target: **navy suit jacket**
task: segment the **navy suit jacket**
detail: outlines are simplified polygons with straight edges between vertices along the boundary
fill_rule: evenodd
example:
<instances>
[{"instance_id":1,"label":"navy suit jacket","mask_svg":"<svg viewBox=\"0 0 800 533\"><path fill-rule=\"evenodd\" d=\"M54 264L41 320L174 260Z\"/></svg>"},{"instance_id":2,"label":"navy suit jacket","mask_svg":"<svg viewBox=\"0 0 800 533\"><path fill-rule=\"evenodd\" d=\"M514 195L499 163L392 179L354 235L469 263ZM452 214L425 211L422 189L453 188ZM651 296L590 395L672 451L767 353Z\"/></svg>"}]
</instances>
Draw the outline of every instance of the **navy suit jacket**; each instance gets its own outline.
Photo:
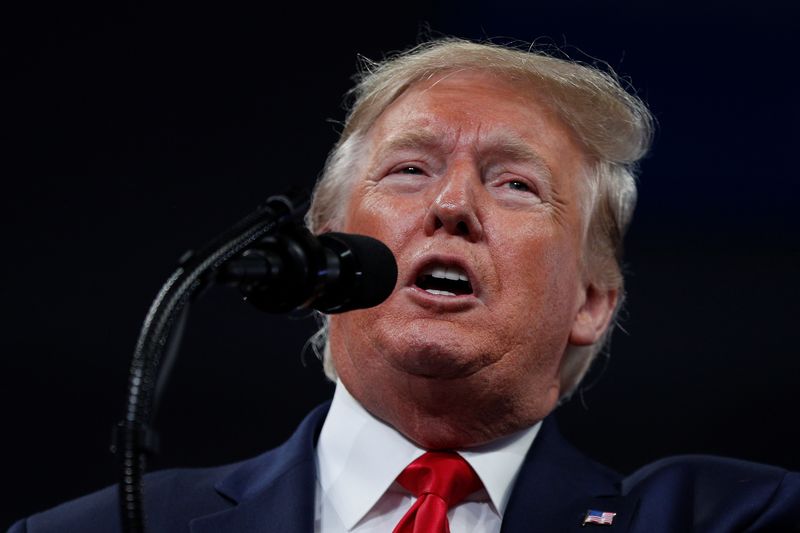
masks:
<instances>
[{"instance_id":1,"label":"navy suit jacket","mask_svg":"<svg viewBox=\"0 0 800 533\"><path fill-rule=\"evenodd\" d=\"M669 458L652 464L624 479L578 452L559 435L554 419L546 419L524 462L503 519L502 533L582 531L661 533L769 531L782 532L800 531L800 475L774 467L714 457L692 456ZM201 469L175 469L149 474L145 481L145 508L150 532L189 532L196 533L254 532L313 533L316 480L315 443L328 407L323 405L312 412L285 444L260 456L237 464ZM119 531L116 487L111 487L17 522L9 532L105 533ZM617 513L611 526L581 525L588 509Z\"/></svg>"}]
</instances>

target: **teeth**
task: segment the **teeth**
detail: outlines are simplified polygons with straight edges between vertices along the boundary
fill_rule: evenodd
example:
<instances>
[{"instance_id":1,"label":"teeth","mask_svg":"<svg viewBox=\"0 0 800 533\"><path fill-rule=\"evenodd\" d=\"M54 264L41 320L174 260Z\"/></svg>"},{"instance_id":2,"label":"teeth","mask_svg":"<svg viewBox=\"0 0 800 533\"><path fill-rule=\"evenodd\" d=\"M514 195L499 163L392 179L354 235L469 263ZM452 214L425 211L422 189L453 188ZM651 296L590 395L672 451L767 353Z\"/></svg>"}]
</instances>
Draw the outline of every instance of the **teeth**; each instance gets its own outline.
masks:
<instances>
[{"instance_id":1,"label":"teeth","mask_svg":"<svg viewBox=\"0 0 800 533\"><path fill-rule=\"evenodd\" d=\"M445 273L445 277L448 279L453 280L459 280L461 276L460 277L460 273L456 270L451 268L447 268Z\"/></svg>"},{"instance_id":2,"label":"teeth","mask_svg":"<svg viewBox=\"0 0 800 533\"><path fill-rule=\"evenodd\" d=\"M428 292L432 294L439 295L451 296L455 296L455 294L451 292L442 290L430 289L425 289L427 293Z\"/></svg>"},{"instance_id":3,"label":"teeth","mask_svg":"<svg viewBox=\"0 0 800 533\"><path fill-rule=\"evenodd\" d=\"M449 267L436 266L427 268L423 273L423 275L428 275L436 278L443 279L458 280L466 282L469 281L468 277L464 271L461 268L453 266Z\"/></svg>"}]
</instances>

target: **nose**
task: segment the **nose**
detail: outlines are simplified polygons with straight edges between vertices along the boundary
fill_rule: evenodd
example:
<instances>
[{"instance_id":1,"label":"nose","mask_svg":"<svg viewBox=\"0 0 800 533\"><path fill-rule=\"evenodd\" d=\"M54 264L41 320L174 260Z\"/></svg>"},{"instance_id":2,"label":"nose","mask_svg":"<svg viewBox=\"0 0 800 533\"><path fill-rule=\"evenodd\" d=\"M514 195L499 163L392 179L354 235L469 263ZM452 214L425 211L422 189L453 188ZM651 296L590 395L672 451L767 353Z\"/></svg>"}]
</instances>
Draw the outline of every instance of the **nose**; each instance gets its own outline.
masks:
<instances>
[{"instance_id":1,"label":"nose","mask_svg":"<svg viewBox=\"0 0 800 533\"><path fill-rule=\"evenodd\" d=\"M482 224L477 210L475 185L480 183L480 178L473 171L463 170L442 178L442 183L426 214L424 222L424 228L426 235L431 236L438 231L444 231L451 235L463 237L471 242L478 242L482 237Z\"/></svg>"}]
</instances>

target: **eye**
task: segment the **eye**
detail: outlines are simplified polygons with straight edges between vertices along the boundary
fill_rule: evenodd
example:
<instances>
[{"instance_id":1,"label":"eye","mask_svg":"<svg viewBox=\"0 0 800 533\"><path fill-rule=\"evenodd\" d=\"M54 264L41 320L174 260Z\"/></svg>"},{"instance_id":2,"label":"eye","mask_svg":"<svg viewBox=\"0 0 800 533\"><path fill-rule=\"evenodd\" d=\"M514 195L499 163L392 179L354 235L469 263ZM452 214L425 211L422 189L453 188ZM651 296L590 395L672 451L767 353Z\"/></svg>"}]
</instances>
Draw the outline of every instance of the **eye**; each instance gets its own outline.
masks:
<instances>
[{"instance_id":1,"label":"eye","mask_svg":"<svg viewBox=\"0 0 800 533\"><path fill-rule=\"evenodd\" d=\"M391 167L380 177L379 182L384 190L400 193L410 193L417 192L431 182L432 177L429 168L424 164L414 164L417 162L403 162Z\"/></svg>"},{"instance_id":2,"label":"eye","mask_svg":"<svg viewBox=\"0 0 800 533\"><path fill-rule=\"evenodd\" d=\"M521 205L528 206L532 204L538 204L542 202L537 184L530 178L522 176L518 173L508 172L495 177L491 181L492 189L497 198L512 205Z\"/></svg>"},{"instance_id":3,"label":"eye","mask_svg":"<svg viewBox=\"0 0 800 533\"><path fill-rule=\"evenodd\" d=\"M538 194L538 190L529 182L527 180L510 178L512 179L501 180L498 186L502 189L509 192L518 193L525 195L533 194L534 195Z\"/></svg>"},{"instance_id":4,"label":"eye","mask_svg":"<svg viewBox=\"0 0 800 533\"><path fill-rule=\"evenodd\" d=\"M516 191L529 192L532 190L525 182L517 180L511 180L505 184L511 189Z\"/></svg>"},{"instance_id":5,"label":"eye","mask_svg":"<svg viewBox=\"0 0 800 533\"><path fill-rule=\"evenodd\" d=\"M395 172L403 174L422 174L423 172L419 167L413 166L407 166L398 169Z\"/></svg>"}]
</instances>

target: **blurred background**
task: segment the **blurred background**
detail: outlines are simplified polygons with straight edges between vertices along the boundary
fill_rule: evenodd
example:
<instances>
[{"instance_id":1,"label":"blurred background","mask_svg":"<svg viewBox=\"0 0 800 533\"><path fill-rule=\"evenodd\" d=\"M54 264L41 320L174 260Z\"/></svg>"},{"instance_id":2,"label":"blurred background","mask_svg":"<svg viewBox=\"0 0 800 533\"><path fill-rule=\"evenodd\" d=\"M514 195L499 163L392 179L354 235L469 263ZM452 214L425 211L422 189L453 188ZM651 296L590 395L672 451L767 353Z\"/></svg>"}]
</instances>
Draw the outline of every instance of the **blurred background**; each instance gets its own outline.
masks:
<instances>
[{"instance_id":1,"label":"blurred background","mask_svg":"<svg viewBox=\"0 0 800 533\"><path fill-rule=\"evenodd\" d=\"M507 3L463 0L412 0L399 4L329 3L320 8L304 2L257 7L227 3L45 2L3 7L0 15L3 91L0 119L3 219L1 365L3 490L0 526L116 481L114 460L108 451L111 427L121 414L129 358L148 305L184 250L199 246L289 184L313 184L344 116L343 98L360 55L375 59L415 44L426 34L528 41L560 47L577 60L603 60L632 83L659 121L653 151L641 167L640 200L627 241L628 300L607 359L594 366L583 392L557 411L563 432L589 455L625 473L667 454L712 453L800 469L798 416L800 228L796 204L800 198L797 69L800 20L796 3L580 1ZM310 408L331 396L332 388L303 344L316 327L311 318L264 315L243 303L236 292L220 287L193 306L183 347L158 420L164 452L149 468L222 464L255 455L282 442Z\"/></svg>"}]
</instances>

